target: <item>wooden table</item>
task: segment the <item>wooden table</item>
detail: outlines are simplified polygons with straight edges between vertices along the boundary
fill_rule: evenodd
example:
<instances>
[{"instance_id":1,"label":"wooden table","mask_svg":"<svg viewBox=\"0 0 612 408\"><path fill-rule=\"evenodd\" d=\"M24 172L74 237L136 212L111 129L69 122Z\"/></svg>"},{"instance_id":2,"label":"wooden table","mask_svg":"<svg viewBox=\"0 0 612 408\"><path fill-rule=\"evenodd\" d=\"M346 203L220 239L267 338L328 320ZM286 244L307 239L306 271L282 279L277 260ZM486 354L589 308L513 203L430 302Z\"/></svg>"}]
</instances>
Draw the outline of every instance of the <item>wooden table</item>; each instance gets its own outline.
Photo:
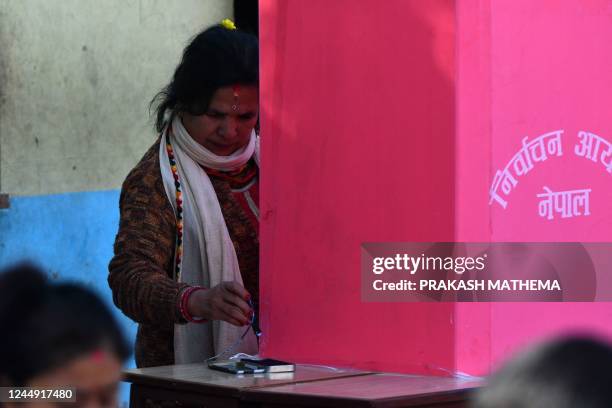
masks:
<instances>
[{"instance_id":1,"label":"wooden table","mask_svg":"<svg viewBox=\"0 0 612 408\"><path fill-rule=\"evenodd\" d=\"M465 407L469 393L480 383L449 378L430 377L371 372L322 366L297 365L295 373L235 375L208 369L204 363L125 370L125 380L132 383L130 406L134 408L146 406L145 400L168 401L175 405L185 407L275 407L435 407L446 408Z\"/></svg>"},{"instance_id":2,"label":"wooden table","mask_svg":"<svg viewBox=\"0 0 612 408\"><path fill-rule=\"evenodd\" d=\"M466 407L471 392L482 383L475 381L470 381L448 378L379 373L354 377L333 379L304 383L299 383L249 390L245 390L244 400L257 407L400 407L420 407L453 408Z\"/></svg>"},{"instance_id":3,"label":"wooden table","mask_svg":"<svg viewBox=\"0 0 612 408\"><path fill-rule=\"evenodd\" d=\"M174 401L187 407L196 406L217 407L245 407L245 402L242 398L245 390L272 386L276 386L345 377L368 375L370 372L321 366L297 365L295 373L257 374L235 375L209 369L206 364L194 364L156 367L140 369L130 369L124 371L124 380L132 383L130 402L130 407L144 407L147 398L158 401Z\"/></svg>"}]
</instances>

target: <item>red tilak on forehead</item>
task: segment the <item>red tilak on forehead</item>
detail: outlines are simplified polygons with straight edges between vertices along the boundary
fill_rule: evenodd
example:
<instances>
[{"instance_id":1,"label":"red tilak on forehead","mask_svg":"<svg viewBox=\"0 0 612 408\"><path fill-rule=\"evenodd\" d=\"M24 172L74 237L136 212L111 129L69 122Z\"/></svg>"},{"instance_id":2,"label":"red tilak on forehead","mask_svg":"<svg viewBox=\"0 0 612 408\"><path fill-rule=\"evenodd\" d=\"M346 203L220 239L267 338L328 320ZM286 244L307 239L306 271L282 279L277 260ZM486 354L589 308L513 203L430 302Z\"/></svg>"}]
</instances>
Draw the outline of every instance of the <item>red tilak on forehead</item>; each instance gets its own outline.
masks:
<instances>
[{"instance_id":1,"label":"red tilak on forehead","mask_svg":"<svg viewBox=\"0 0 612 408\"><path fill-rule=\"evenodd\" d=\"M232 86L234 99L234 103L232 106L232 110L234 111L238 111L239 109L239 103L238 96L239 98L239 93L238 93L240 88L238 84L236 84Z\"/></svg>"},{"instance_id":2,"label":"red tilak on forehead","mask_svg":"<svg viewBox=\"0 0 612 408\"><path fill-rule=\"evenodd\" d=\"M104 360L105 355L105 351L101 349L96 349L98 350L93 351L90 356L92 360L93 360L98 363Z\"/></svg>"}]
</instances>

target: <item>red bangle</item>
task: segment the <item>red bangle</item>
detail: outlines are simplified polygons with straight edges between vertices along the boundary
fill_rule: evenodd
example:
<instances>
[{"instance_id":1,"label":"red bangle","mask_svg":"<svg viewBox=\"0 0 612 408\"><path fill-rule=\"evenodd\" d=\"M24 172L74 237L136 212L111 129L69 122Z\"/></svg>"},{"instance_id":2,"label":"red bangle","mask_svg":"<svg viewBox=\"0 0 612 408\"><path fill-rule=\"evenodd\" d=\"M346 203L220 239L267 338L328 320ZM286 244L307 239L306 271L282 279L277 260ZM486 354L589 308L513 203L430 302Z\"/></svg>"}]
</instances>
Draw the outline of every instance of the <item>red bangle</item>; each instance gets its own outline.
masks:
<instances>
[{"instance_id":1,"label":"red bangle","mask_svg":"<svg viewBox=\"0 0 612 408\"><path fill-rule=\"evenodd\" d=\"M204 318L196 318L190 315L188 309L188 302L190 295L199 290L205 290L206 288L199 286L192 286L184 290L181 296L180 303L179 308L180 306L180 311L182 315L188 322L197 323L202 323L208 320Z\"/></svg>"}]
</instances>

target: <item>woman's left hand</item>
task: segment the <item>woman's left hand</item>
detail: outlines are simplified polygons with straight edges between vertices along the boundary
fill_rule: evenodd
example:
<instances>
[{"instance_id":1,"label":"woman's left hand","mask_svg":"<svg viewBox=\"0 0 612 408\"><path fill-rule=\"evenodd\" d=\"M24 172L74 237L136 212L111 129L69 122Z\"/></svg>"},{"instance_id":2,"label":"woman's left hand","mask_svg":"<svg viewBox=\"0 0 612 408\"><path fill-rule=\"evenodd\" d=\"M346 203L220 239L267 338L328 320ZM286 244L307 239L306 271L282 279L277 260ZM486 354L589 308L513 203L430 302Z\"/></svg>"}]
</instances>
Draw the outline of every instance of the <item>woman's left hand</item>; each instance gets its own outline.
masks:
<instances>
[{"instance_id":1,"label":"woman's left hand","mask_svg":"<svg viewBox=\"0 0 612 408\"><path fill-rule=\"evenodd\" d=\"M247 302L250 298L250 295L242 285L232 281L225 281L207 290L199 290L194 292L189 298L187 307L190 315L195 316L202 317L208 320L221 320L226 321L236 326L244 326L250 323L253 311Z\"/></svg>"}]
</instances>

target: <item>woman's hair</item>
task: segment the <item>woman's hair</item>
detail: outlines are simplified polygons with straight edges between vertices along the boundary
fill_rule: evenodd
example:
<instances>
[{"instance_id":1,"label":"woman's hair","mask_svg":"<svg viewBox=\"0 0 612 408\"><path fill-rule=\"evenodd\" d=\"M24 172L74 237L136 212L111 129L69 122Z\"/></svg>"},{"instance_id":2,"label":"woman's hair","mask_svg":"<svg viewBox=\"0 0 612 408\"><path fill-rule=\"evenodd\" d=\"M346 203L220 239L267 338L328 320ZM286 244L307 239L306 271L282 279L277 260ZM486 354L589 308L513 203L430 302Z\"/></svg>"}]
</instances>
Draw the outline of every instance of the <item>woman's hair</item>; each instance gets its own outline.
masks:
<instances>
[{"instance_id":1,"label":"woman's hair","mask_svg":"<svg viewBox=\"0 0 612 408\"><path fill-rule=\"evenodd\" d=\"M158 132L162 131L165 125L168 113L183 111L195 115L205 114L214 93L219 88L236 84L257 86L259 77L258 40L254 35L237 30L231 30L219 25L215 25L198 34L184 50L181 62L177 67L170 83L151 100L151 107L155 107L156 116L155 127Z\"/></svg>"},{"instance_id":2,"label":"woman's hair","mask_svg":"<svg viewBox=\"0 0 612 408\"><path fill-rule=\"evenodd\" d=\"M8 382L8 385L23 386L37 376L64 365L73 359L98 349L108 350L117 356L123 362L130 354L130 349L117 323L103 302L89 290L74 283L50 283L40 269L28 264L20 264L0 273L0 332L2 336L0 351L0 382Z\"/></svg>"},{"instance_id":3,"label":"woman's hair","mask_svg":"<svg viewBox=\"0 0 612 408\"><path fill-rule=\"evenodd\" d=\"M522 354L510 362L491 378L487 386L478 392L472 406L474 408L571 408L575 407L588 408L612 408L612 349L608 344L588 338L574 337L550 342Z\"/></svg>"}]
</instances>

